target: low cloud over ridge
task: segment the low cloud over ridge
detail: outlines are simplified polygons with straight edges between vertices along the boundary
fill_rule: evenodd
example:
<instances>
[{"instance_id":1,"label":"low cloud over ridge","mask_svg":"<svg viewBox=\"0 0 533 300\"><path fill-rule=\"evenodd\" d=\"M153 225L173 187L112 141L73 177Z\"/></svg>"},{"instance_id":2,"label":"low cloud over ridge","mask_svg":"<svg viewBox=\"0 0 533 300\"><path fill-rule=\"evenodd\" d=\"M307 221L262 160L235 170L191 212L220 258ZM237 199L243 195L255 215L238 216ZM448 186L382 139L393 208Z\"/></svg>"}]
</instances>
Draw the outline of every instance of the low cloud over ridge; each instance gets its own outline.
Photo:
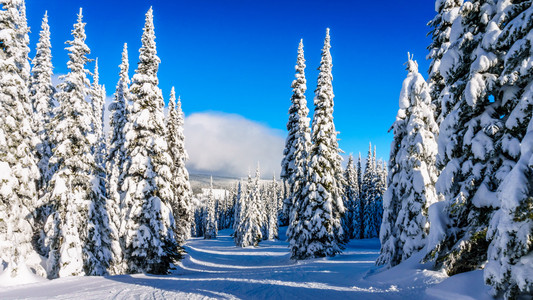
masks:
<instances>
[{"instance_id":1,"label":"low cloud over ridge","mask_svg":"<svg viewBox=\"0 0 533 300\"><path fill-rule=\"evenodd\" d=\"M193 113L186 118L184 127L185 139L185 145L189 155L187 166L190 172L236 177L245 177L249 171L254 172L258 162L260 163L262 178L268 178L275 174L278 178L284 143L283 133L259 123L246 119L239 115L215 112Z\"/></svg>"}]
</instances>

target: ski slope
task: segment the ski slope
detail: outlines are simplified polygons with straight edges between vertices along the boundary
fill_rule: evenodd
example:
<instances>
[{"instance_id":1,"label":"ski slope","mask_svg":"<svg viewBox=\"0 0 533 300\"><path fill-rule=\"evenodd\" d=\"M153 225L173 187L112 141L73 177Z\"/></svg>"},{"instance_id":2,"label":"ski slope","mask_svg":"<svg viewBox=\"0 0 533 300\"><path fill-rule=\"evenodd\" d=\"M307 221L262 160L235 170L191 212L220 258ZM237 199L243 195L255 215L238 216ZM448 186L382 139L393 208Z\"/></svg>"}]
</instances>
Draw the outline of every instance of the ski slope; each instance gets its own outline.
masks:
<instances>
[{"instance_id":1,"label":"ski slope","mask_svg":"<svg viewBox=\"0 0 533 300\"><path fill-rule=\"evenodd\" d=\"M287 243L283 241L263 241L259 247L238 248L234 246L230 230L222 230L216 240L190 239L186 246L187 255L176 267L172 275L160 276L138 274L103 277L71 277L24 285L6 287L0 288L0 299L207 299L211 298L224 299L320 299L324 300L339 299L446 299L452 297L456 299L490 299L482 282L482 276L480 271L463 274L461 280L456 280L456 276L448 278L443 273L426 270L413 260L385 272L375 267L374 262L379 252L379 239L351 241L343 253L333 258L316 259L296 262L289 259ZM284 236L286 228L282 228L280 233Z\"/></svg>"}]
</instances>

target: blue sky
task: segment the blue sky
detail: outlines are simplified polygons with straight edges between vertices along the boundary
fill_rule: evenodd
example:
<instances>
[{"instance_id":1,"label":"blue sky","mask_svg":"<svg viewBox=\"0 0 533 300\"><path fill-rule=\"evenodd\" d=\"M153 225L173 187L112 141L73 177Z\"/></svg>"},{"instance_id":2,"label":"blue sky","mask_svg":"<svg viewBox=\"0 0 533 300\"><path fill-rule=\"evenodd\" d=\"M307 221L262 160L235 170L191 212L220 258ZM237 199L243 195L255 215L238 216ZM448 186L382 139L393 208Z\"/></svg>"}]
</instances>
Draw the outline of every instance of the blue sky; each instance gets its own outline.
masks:
<instances>
[{"instance_id":1,"label":"blue sky","mask_svg":"<svg viewBox=\"0 0 533 300\"><path fill-rule=\"evenodd\" d=\"M335 122L339 135L341 148L347 153L361 152L365 155L370 141L378 146L378 156L387 159L393 134L387 131L395 119L401 85L406 73L404 65L408 51L413 52L424 77L429 65L425 58L430 40L426 35L430 28L425 25L434 15L434 3L426 0L346 1L262 1L228 0L170 1L62 0L26 0L28 21L32 31L30 39L33 57L42 15L48 10L52 35L54 73L67 73L66 65L67 57L64 42L71 39L70 33L79 7L83 7L87 36L92 58L99 57L101 82L105 84L109 95L115 90L123 42L129 43L130 76L136 67L145 13L151 4L154 9L158 53L162 61L159 72L160 86L167 99L172 85L182 97L184 110L187 115L204 112L222 112L236 114L270 128L277 134L284 135L291 92L298 41L303 38L307 63L308 103L312 114L312 102L323 40L327 26L331 29L335 103Z\"/></svg>"}]
</instances>

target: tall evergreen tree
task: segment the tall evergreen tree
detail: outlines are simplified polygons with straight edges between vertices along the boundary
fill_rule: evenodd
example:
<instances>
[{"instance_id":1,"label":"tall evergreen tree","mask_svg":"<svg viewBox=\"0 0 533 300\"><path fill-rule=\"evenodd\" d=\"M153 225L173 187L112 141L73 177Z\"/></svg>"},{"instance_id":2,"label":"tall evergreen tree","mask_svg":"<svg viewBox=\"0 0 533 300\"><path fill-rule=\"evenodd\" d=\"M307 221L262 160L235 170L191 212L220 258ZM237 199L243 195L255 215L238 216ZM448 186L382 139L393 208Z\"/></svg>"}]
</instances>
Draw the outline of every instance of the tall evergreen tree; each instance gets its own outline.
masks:
<instances>
[{"instance_id":1,"label":"tall evergreen tree","mask_svg":"<svg viewBox=\"0 0 533 300\"><path fill-rule=\"evenodd\" d=\"M257 246L263 237L261 227L262 221L260 208L260 202L259 169L257 169L255 179L252 180L251 175L248 175L247 188L247 193L243 200L241 214L241 220L237 229L234 235L236 245L242 247L253 246Z\"/></svg>"},{"instance_id":2,"label":"tall evergreen tree","mask_svg":"<svg viewBox=\"0 0 533 300\"><path fill-rule=\"evenodd\" d=\"M532 249L533 232L533 119L531 119L526 136L522 139L520 159L501 184L498 195L502 205L501 209L497 212L491 221L488 234L492 240L488 252L488 263L485 268L485 279L487 283L493 286L494 294L503 294L505 299L516 299L520 294L533 296L533 280L530 275L533 271L533 267L530 260ZM533 93L530 86L528 93L524 97L524 101L530 102L533 97Z\"/></svg>"},{"instance_id":3,"label":"tall evergreen tree","mask_svg":"<svg viewBox=\"0 0 533 300\"><path fill-rule=\"evenodd\" d=\"M308 154L311 146L310 133L307 103L305 95L306 88L305 67L305 62L303 46L303 39L299 44L295 76L296 78L292 83L293 94L291 98L291 105L289 109L289 120L287 124L288 134L284 151L284 157L282 161L282 170L280 176L288 186L288 197L284 199L283 206L283 214L288 220L282 220L282 224L287 224L289 227L287 234L289 240L293 239L294 231L294 227L298 221L298 208L302 186L306 179L305 177Z\"/></svg>"},{"instance_id":4,"label":"tall evergreen tree","mask_svg":"<svg viewBox=\"0 0 533 300\"><path fill-rule=\"evenodd\" d=\"M107 184L108 199L107 208L110 218L110 227L112 246L112 256L110 270L110 274L121 274L125 273L127 269L127 265L123 258L123 254L122 250L125 246L124 235L125 233L122 226L122 221L124 217L123 203L121 201L121 187L124 179L125 171L124 167L125 157L125 135L124 128L126 124L128 116L128 108L130 99L129 88L129 64L128 59L127 44L124 44L122 55L122 60L119 66L120 71L113 102L109 105L110 117L110 129L108 143L108 154L106 158Z\"/></svg>"},{"instance_id":5,"label":"tall evergreen tree","mask_svg":"<svg viewBox=\"0 0 533 300\"><path fill-rule=\"evenodd\" d=\"M503 102L508 113L503 116L504 124L502 142L502 151L514 165L510 173L506 174L511 163L503 164L499 171L504 178L498 189L498 198L501 203L501 208L491 219L487 236L492 241L488 250L488 262L485 268L485 281L492 285L494 294L503 294L505 299L515 299L520 295L533 297L533 281L530 275L533 271L531 263L527 261L533 250L533 217L531 213L533 206L533 155L533 122L532 118L533 100L533 66L531 62L533 55L533 22L533 5L531 1L498 1L499 10L495 20L501 29L497 37L494 47L505 54L503 58L503 70L499 78L504 96Z\"/></svg>"},{"instance_id":6,"label":"tall evergreen tree","mask_svg":"<svg viewBox=\"0 0 533 300\"><path fill-rule=\"evenodd\" d=\"M203 218L204 222L204 231L203 235L204 239L216 239L218 231L218 227L216 215L216 201L214 197L213 190L213 182L211 176L210 190L209 188L208 194L205 205L204 216Z\"/></svg>"},{"instance_id":7,"label":"tall evergreen tree","mask_svg":"<svg viewBox=\"0 0 533 300\"><path fill-rule=\"evenodd\" d=\"M184 115L181 106L181 99L176 103L176 98L174 88L172 88L169 104L169 110L167 120L169 153L173 162L173 167L172 171L174 198L171 204L176 222L176 238L179 244L183 245L190 236L192 217L192 209L191 205L192 197L192 192L189 180L189 174L186 168L185 163L188 157L187 153L185 149L183 128L184 124Z\"/></svg>"},{"instance_id":8,"label":"tall evergreen tree","mask_svg":"<svg viewBox=\"0 0 533 300\"><path fill-rule=\"evenodd\" d=\"M52 61L50 37L50 29L48 23L48 16L46 12L42 21L40 34L35 56L32 62L33 66L29 89L31 102L32 102L34 118L34 129L37 136L35 148L36 157L41 176L37 184L37 189L39 200L36 205L34 229L35 233L34 240L34 246L41 256L48 256L48 250L45 244L44 223L49 213L49 207L43 198L52 173L48 169L49 160L52 154L52 145L50 139L50 123L53 116L55 89L52 84Z\"/></svg>"},{"instance_id":9,"label":"tall evergreen tree","mask_svg":"<svg viewBox=\"0 0 533 300\"><path fill-rule=\"evenodd\" d=\"M133 104L124 129L126 138L124 146L126 150L125 173L122 189L125 193L123 207L125 211L124 223L125 244L124 257L128 264L128 271L132 273L143 272L161 274L166 274L172 262L180 258L179 247L175 239L175 222L170 204L174 196L172 189L172 160L168 152L168 146L165 139L167 135L164 120L164 103L161 91L158 87L158 80L157 73L160 61L157 55L153 21L153 12L151 7L146 14L145 25L143 31L138 67L132 79L130 90Z\"/></svg>"},{"instance_id":10,"label":"tall evergreen tree","mask_svg":"<svg viewBox=\"0 0 533 300\"><path fill-rule=\"evenodd\" d=\"M265 202L266 217L265 221L266 233L264 239L269 240L274 240L278 238L278 226L277 222L278 210L278 198L277 183L274 176L272 181L267 187Z\"/></svg>"},{"instance_id":11,"label":"tall evergreen tree","mask_svg":"<svg viewBox=\"0 0 533 300\"><path fill-rule=\"evenodd\" d=\"M432 43L428 46L429 53L427 57L430 61L429 75L428 82L434 110L435 120L440 123L443 117L441 114L448 114L452 107L441 107L441 97L447 97L447 93L441 93L446 85L444 78L441 72L441 67L443 55L450 48L452 43L451 38L452 26L455 20L459 15L460 8L464 0L437 0L435 4L436 16L427 24L433 28L430 33L432 36Z\"/></svg>"},{"instance_id":12,"label":"tall evergreen tree","mask_svg":"<svg viewBox=\"0 0 533 300\"><path fill-rule=\"evenodd\" d=\"M437 165L443 168L436 184L437 192L443 195L445 208L441 217L446 220L442 233L430 247L426 260L434 261L437 267L443 267L449 275L480 268L486 261L489 242L486 235L489 221L494 211L499 205L496 194L501 178L498 171L500 167L506 160L501 151L502 121L500 117L506 113L502 110L502 96L497 79L501 64L492 48L495 35L499 30L493 19L496 7L493 0L475 0L464 3L461 8L460 15L454 22L456 32L452 34L455 39L450 48L444 53L442 65L448 67L440 70L448 87L443 93L447 96L441 100L442 107L454 107L447 115L443 110L443 120L439 128Z\"/></svg>"},{"instance_id":13,"label":"tall evergreen tree","mask_svg":"<svg viewBox=\"0 0 533 300\"><path fill-rule=\"evenodd\" d=\"M374 201L375 199L375 194L374 179L376 175L375 168L374 157L372 153L372 148L370 143L369 147L363 178L361 186L361 200L363 203L363 238L372 238L377 237L377 229L375 225L373 216L375 207Z\"/></svg>"},{"instance_id":14,"label":"tall evergreen tree","mask_svg":"<svg viewBox=\"0 0 533 300\"><path fill-rule=\"evenodd\" d=\"M96 137L96 141L93 147L93 151L96 159L99 166L103 166L104 162L106 146L104 130L104 116L105 106L106 92L105 87L99 84L99 78L98 57L95 61L95 67L93 75L93 81L91 91L91 99L92 109L94 116L94 120L93 129Z\"/></svg>"},{"instance_id":15,"label":"tall evergreen tree","mask_svg":"<svg viewBox=\"0 0 533 300\"><path fill-rule=\"evenodd\" d=\"M344 207L342 199L344 181L342 173L340 150L338 146L337 135L333 120L333 109L332 66L332 61L330 53L330 40L329 29L327 29L319 72L318 83L315 91L312 142L307 169L307 179L302 196L302 202L299 209L299 218L301 226L297 235L298 239L296 243L291 243L291 257L295 259L303 259L316 257L333 256L341 251L344 235L341 224L341 218L344 212Z\"/></svg>"},{"instance_id":16,"label":"tall evergreen tree","mask_svg":"<svg viewBox=\"0 0 533 300\"><path fill-rule=\"evenodd\" d=\"M0 77L2 81L0 88L0 162L2 167L0 181L0 259L7 263L7 271L11 277L16 277L24 268L29 267L42 276L44 272L38 261L39 259L32 246L34 214L38 196L35 183L39 180L39 170L33 150L35 134L31 118L33 111L28 88L30 76L30 68L28 56L29 30L27 26L25 11L25 4L23 0L14 0L10 1L0 1L0 41L2 48L0 55Z\"/></svg>"},{"instance_id":17,"label":"tall evergreen tree","mask_svg":"<svg viewBox=\"0 0 533 300\"><path fill-rule=\"evenodd\" d=\"M48 171L48 163L49 159L52 154L51 150L52 146L49 139L50 123L54 106L54 98L55 89L52 83L52 76L53 72L50 36L50 28L48 24L48 16L46 12L43 18L35 56L32 62L33 66L30 81L30 96L33 107L36 133L38 137L38 142L36 149L39 169L41 173L41 177L38 183L37 190L43 193L50 178L50 174Z\"/></svg>"},{"instance_id":18,"label":"tall evergreen tree","mask_svg":"<svg viewBox=\"0 0 533 300\"><path fill-rule=\"evenodd\" d=\"M350 155L348 161L347 166L344 172L345 185L344 190L344 205L346 210L344 215L342 219L343 227L345 234L345 241L359 236L360 221L359 217L360 213L359 208L360 210L359 200L358 202L359 196L358 175L353 161L353 157L354 156Z\"/></svg>"},{"instance_id":19,"label":"tall evergreen tree","mask_svg":"<svg viewBox=\"0 0 533 300\"><path fill-rule=\"evenodd\" d=\"M437 151L436 136L438 131L431 105L431 97L426 82L418 70L418 64L409 57L407 64L408 75L403 84L400 96L400 106L395 123L393 124L394 134L394 140L391 146L389 184L384 200L384 215L380 230L381 254L376 263L393 266L410 257L413 253L422 249L425 245L425 238L429 229L427 217L428 206L438 201L434 187L437 177L435 162Z\"/></svg>"},{"instance_id":20,"label":"tall evergreen tree","mask_svg":"<svg viewBox=\"0 0 533 300\"><path fill-rule=\"evenodd\" d=\"M85 42L85 24L82 20L82 10L80 9L77 22L72 30L73 40L67 42L70 59L67 64L70 73L62 77L63 81L58 87L57 99L60 105L56 112L53 121L52 141L55 146L50 162L50 169L57 170L52 177L49 190L49 198L53 206L53 214L48 217L47 226L50 238L50 253L48 258L49 278L82 275L101 275L106 273L110 255L109 250L108 221L105 209L105 197L102 193L97 173L98 169L96 158L91 148L95 139L92 126L95 122L90 105L85 99L91 95L90 83L86 75L90 72L85 69L90 51Z\"/></svg>"}]
</instances>

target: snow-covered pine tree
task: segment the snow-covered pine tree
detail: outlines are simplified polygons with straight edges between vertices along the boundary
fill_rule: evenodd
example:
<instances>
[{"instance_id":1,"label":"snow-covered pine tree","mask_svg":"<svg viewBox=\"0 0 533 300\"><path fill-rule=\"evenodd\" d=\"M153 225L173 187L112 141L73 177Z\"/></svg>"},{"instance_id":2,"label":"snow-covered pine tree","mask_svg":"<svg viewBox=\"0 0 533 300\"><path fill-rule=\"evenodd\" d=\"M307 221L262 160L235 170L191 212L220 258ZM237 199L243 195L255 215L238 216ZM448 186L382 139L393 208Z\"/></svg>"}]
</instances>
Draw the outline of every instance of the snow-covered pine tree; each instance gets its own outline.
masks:
<instances>
[{"instance_id":1,"label":"snow-covered pine tree","mask_svg":"<svg viewBox=\"0 0 533 300\"><path fill-rule=\"evenodd\" d=\"M430 33L432 36L432 42L428 47L429 53L427 57L430 61L428 82L434 110L435 119L439 124L442 120L441 112L448 113L453 107L441 107L441 96L446 96L441 94L446 85L446 83L440 69L443 55L451 45L450 35L453 23L458 16L463 0L436 0L435 5L436 16L427 25L433 28Z\"/></svg>"},{"instance_id":2,"label":"snow-covered pine tree","mask_svg":"<svg viewBox=\"0 0 533 300\"><path fill-rule=\"evenodd\" d=\"M306 179L305 178L308 155L311 146L310 133L307 103L305 95L306 88L305 67L305 62L303 44L303 39L299 44L297 58L295 79L291 85L293 92L291 99L291 105L289 109L289 119L287 125L288 134L284 151L284 157L282 161L282 170L280 176L288 187L288 197L283 200L283 207L282 214L287 220L282 219L281 224L289 226L287 234L289 240L293 237L294 225L298 220L298 207L301 188Z\"/></svg>"},{"instance_id":3,"label":"snow-covered pine tree","mask_svg":"<svg viewBox=\"0 0 533 300\"><path fill-rule=\"evenodd\" d=\"M407 68L408 74L403 83L400 95L400 107L393 127L394 131L394 140L391 146L389 184L384 199L384 215L380 233L381 246L381 253L377 261L378 265L394 266L406 259L425 246L425 239L429 229L427 217L428 206L438 201L434 186L437 179L435 163L437 148L436 138L438 130L431 107L431 98L427 83L419 72L417 62L408 57Z\"/></svg>"},{"instance_id":4,"label":"snow-covered pine tree","mask_svg":"<svg viewBox=\"0 0 533 300\"><path fill-rule=\"evenodd\" d=\"M489 222L495 209L499 206L496 191L502 179L499 170L506 160L501 150L501 142L503 123L501 116L506 114L502 107L502 96L498 81L498 73L501 69L501 62L493 48L494 40L500 30L493 19L497 8L492 0L473 0L464 3L460 11L460 15L454 22L450 36L453 45L443 55L440 71L446 83L446 87L442 94L447 96L441 99L443 119L439 129L437 165L443 168L436 184L437 192L444 197L443 210L437 218L446 221L439 223L445 227L435 231L444 233L431 239L426 260L434 261L437 268L442 267L450 275L481 268L486 261L489 242L486 235ZM453 108L446 114L444 107Z\"/></svg>"},{"instance_id":5,"label":"snow-covered pine tree","mask_svg":"<svg viewBox=\"0 0 533 300\"><path fill-rule=\"evenodd\" d=\"M377 237L379 237L380 229L383 217L383 196L386 192L387 184L386 178L387 176L387 172L385 164L382 160L376 160L376 175L374 179L375 194L374 199L374 214L373 212L374 225L377 230ZM376 157L375 152L374 153L374 157Z\"/></svg>"},{"instance_id":6,"label":"snow-covered pine tree","mask_svg":"<svg viewBox=\"0 0 533 300\"><path fill-rule=\"evenodd\" d=\"M93 127L95 135L96 141L93 148L93 151L98 164L98 165L103 167L106 154L106 148L105 135L103 130L104 128L104 116L105 106L106 92L105 87L99 84L99 78L98 57L95 61L95 66L93 76L93 80L91 92L91 100L92 108L94 116L94 122Z\"/></svg>"},{"instance_id":7,"label":"snow-covered pine tree","mask_svg":"<svg viewBox=\"0 0 533 300\"><path fill-rule=\"evenodd\" d=\"M30 66L28 56L29 49L28 45L29 41L25 10L25 4L23 0L13 0L9 1L0 1L0 41L2 48L0 55L0 77L3 81L0 85L0 161L1 168L0 193L0 261L5 261L10 276L15 277L26 268L30 268L41 277L46 275L39 262L39 256L34 250L32 244L34 215L38 197L36 183L40 177L39 170L33 149L36 142L36 137L32 121L33 108L29 93Z\"/></svg>"},{"instance_id":8,"label":"snow-covered pine tree","mask_svg":"<svg viewBox=\"0 0 533 300\"><path fill-rule=\"evenodd\" d=\"M234 235L236 245L242 247L253 246L257 246L262 239L261 220L261 213L259 209L260 205L259 201L261 201L260 195L259 176L259 169L257 169L255 179L252 180L251 175L248 175L247 188L246 187L247 192L245 197L243 197L241 215L239 225Z\"/></svg>"},{"instance_id":9,"label":"snow-covered pine tree","mask_svg":"<svg viewBox=\"0 0 533 300\"><path fill-rule=\"evenodd\" d=\"M36 148L38 163L41 175L37 188L42 197L51 176L48 170L48 160L52 154L51 150L52 146L49 139L49 124L52 117L52 113L54 106L54 98L55 89L52 83L52 76L53 72L50 36L50 28L48 24L48 16L46 12L42 21L40 34L35 56L32 62L33 66L30 81L30 96L33 107L36 133L39 141Z\"/></svg>"},{"instance_id":10,"label":"snow-covered pine tree","mask_svg":"<svg viewBox=\"0 0 533 300\"><path fill-rule=\"evenodd\" d=\"M39 200L36 204L34 227L35 234L34 239L34 245L39 254L46 257L48 256L48 249L44 245L45 234L44 233L44 224L49 213L50 208L45 201L43 197L52 173L48 169L49 159L52 154L52 146L50 140L50 124L53 114L55 89L52 84L52 61L50 37L50 29L48 23L48 16L46 12L42 21L40 34L35 56L32 62L33 66L29 89L31 102L33 107L34 121L34 129L37 136L35 148L36 157L41 176L37 183L37 189Z\"/></svg>"},{"instance_id":11,"label":"snow-covered pine tree","mask_svg":"<svg viewBox=\"0 0 533 300\"><path fill-rule=\"evenodd\" d=\"M533 266L530 260L533 250L531 244L533 236L533 118L528 127L528 132L521 142L521 150L520 159L504 180L500 186L498 195L502 204L501 208L492 218L488 234L492 239L488 254L488 263L485 267L485 281L492 286L494 295L503 294L505 299L516 299L520 294L533 296L533 279L530 275L533 271ZM531 84L529 90L524 96L523 100L531 103L533 96Z\"/></svg>"},{"instance_id":12,"label":"snow-covered pine tree","mask_svg":"<svg viewBox=\"0 0 533 300\"><path fill-rule=\"evenodd\" d=\"M211 180L210 187L205 204L205 208L203 220L204 220L204 231L203 235L204 239L216 239L218 231L218 226L217 222L215 209L216 201L214 197L213 190L213 182L211 176Z\"/></svg>"},{"instance_id":13,"label":"snow-covered pine tree","mask_svg":"<svg viewBox=\"0 0 533 300\"><path fill-rule=\"evenodd\" d=\"M107 214L105 210L105 196L102 191L97 173L99 167L92 149L95 138L92 126L95 122L90 104L85 99L91 95L90 83L86 75L90 72L85 69L90 51L85 42L85 23L80 9L77 22L72 30L73 40L67 42L70 59L67 64L70 73L62 77L63 81L58 87L57 99L59 104L52 122L53 128L51 139L54 145L53 155L50 159L50 169L57 170L51 178L48 196L54 211L48 218L47 225L50 250L48 260L48 274L49 278L83 275L102 275L106 273L110 257Z\"/></svg>"},{"instance_id":14,"label":"snow-covered pine tree","mask_svg":"<svg viewBox=\"0 0 533 300\"><path fill-rule=\"evenodd\" d=\"M354 229L354 239L364 239L364 216L365 202L363 196L364 196L362 183L363 181L363 174L364 176L362 165L362 160L360 152L358 156L356 175L357 173L357 178L358 196L356 200L356 204L358 208L358 214L354 216L354 225L356 221L358 223L358 227Z\"/></svg>"},{"instance_id":15,"label":"snow-covered pine tree","mask_svg":"<svg viewBox=\"0 0 533 300\"><path fill-rule=\"evenodd\" d=\"M128 272L133 273L143 272L159 274L166 274L170 268L170 264L181 257L179 246L175 239L175 222L170 204L174 196L172 189L172 160L168 152L168 146L165 139L167 135L164 120L164 103L161 91L158 87L158 80L157 73L160 61L157 55L153 19L153 12L151 7L146 14L145 25L143 32L138 66L132 79L130 90L133 104L124 128L126 153L124 182L122 186L124 193L123 208L126 212L124 218L125 242L124 257L128 265Z\"/></svg>"},{"instance_id":16,"label":"snow-covered pine tree","mask_svg":"<svg viewBox=\"0 0 533 300\"><path fill-rule=\"evenodd\" d=\"M531 212L533 208L533 122L532 118L533 100L533 66L530 62L533 55L532 41L533 33L533 6L531 1L498 1L499 9L496 19L502 29L498 36L495 48L505 53L503 57L503 70L499 79L504 95L504 104L509 112L501 119L505 121L502 142L502 150L513 163L517 161L510 173L506 175L498 189L498 197L501 203L501 208L491 220L487 236L492 241L488 250L488 262L485 267L485 281L492 285L494 294L503 294L505 299L516 299L520 294L533 297L533 281L530 275L533 271L531 263L527 261L533 250L531 243L533 239L533 218ZM502 163L502 174L509 167Z\"/></svg>"},{"instance_id":17,"label":"snow-covered pine tree","mask_svg":"<svg viewBox=\"0 0 533 300\"><path fill-rule=\"evenodd\" d=\"M350 154L346 168L344 172L345 185L344 188L344 205L346 210L342 219L343 227L345 234L345 242L356 237L359 237L360 220L359 219L360 211L359 200L359 190L357 172L354 163L352 154Z\"/></svg>"},{"instance_id":18,"label":"snow-covered pine tree","mask_svg":"<svg viewBox=\"0 0 533 300\"><path fill-rule=\"evenodd\" d=\"M375 194L374 179L376 176L374 158L372 152L372 148L370 143L369 147L361 188L361 201L363 204L363 238L370 238L377 237L377 230L373 221L374 220L373 215L375 206L374 204Z\"/></svg>"},{"instance_id":19,"label":"snow-covered pine tree","mask_svg":"<svg viewBox=\"0 0 533 300\"><path fill-rule=\"evenodd\" d=\"M266 227L266 235L263 239L270 240L274 240L278 238L278 226L277 222L278 210L277 206L278 204L278 198L277 183L274 176L272 181L267 187L267 197L265 198L266 204L266 222L265 220Z\"/></svg>"},{"instance_id":20,"label":"snow-covered pine tree","mask_svg":"<svg viewBox=\"0 0 533 300\"><path fill-rule=\"evenodd\" d=\"M129 88L129 77L128 72L129 68L127 44L124 44L122 55L122 60L119 66L120 71L113 102L109 105L110 117L110 128L106 161L108 202L107 200L107 209L109 216L109 221L112 247L112 257L109 270L110 274L121 274L125 273L127 269L127 265L123 258L122 250L125 246L124 241L124 234L122 226L122 221L124 217L123 205L121 202L121 188L125 173L124 167L125 155L125 150L124 146L125 140L124 128L128 117L128 112L127 107L130 101Z\"/></svg>"},{"instance_id":21,"label":"snow-covered pine tree","mask_svg":"<svg viewBox=\"0 0 533 300\"><path fill-rule=\"evenodd\" d=\"M316 257L333 256L341 252L344 236L341 224L341 218L344 213L344 207L342 198L344 182L342 172L340 150L338 146L337 135L333 120L334 95L332 85L332 61L330 53L330 40L329 29L327 29L320 66L317 87L315 91L312 142L307 169L306 184L303 191L299 208L299 222L302 226L298 230L296 242L291 243L291 258L296 259L303 259Z\"/></svg>"},{"instance_id":22,"label":"snow-covered pine tree","mask_svg":"<svg viewBox=\"0 0 533 300\"><path fill-rule=\"evenodd\" d=\"M234 232L233 236L235 237L235 235L239 227L240 223L242 223L242 218L244 209L243 194L242 184L242 180L241 179L238 183L237 190L235 197L234 214L233 223L232 227Z\"/></svg>"},{"instance_id":23,"label":"snow-covered pine tree","mask_svg":"<svg viewBox=\"0 0 533 300\"><path fill-rule=\"evenodd\" d=\"M186 168L185 163L188 157L185 147L185 137L183 132L184 120L184 115L181 106L181 99L178 99L177 104L174 87L172 87L169 103L169 109L167 121L169 153L172 159L173 163L172 175L173 181L174 198L171 204L176 222L176 238L179 244L183 245L190 236L191 225L193 216L191 206L192 192L189 180L189 174Z\"/></svg>"}]
</instances>

